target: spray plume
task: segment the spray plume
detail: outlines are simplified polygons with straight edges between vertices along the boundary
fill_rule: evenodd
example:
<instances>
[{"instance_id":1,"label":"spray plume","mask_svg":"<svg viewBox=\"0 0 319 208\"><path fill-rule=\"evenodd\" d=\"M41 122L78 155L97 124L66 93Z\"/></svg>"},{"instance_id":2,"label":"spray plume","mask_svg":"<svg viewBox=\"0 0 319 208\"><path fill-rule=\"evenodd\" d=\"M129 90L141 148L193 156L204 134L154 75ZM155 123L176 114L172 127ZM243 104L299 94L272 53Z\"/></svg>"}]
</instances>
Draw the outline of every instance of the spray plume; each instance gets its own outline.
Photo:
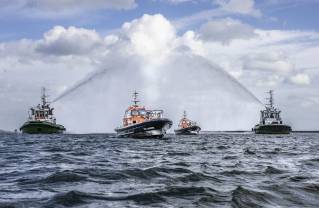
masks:
<instances>
[{"instance_id":1,"label":"spray plume","mask_svg":"<svg viewBox=\"0 0 319 208\"><path fill-rule=\"evenodd\" d=\"M102 68L95 71L68 89L56 98L54 102L61 101L55 104L62 106L60 111L63 122L69 125L69 129L75 132L102 132L111 131L121 123L121 116L126 107L130 105L131 97L131 93L135 90L140 91L140 96L141 104L151 109L157 108L165 110L165 115L175 121L179 119L183 111L187 110L193 119L199 121L202 125L203 129L212 130L231 130L245 129L249 128L256 122L261 102L247 89L221 68L212 64L204 58L186 53L184 54L173 54L160 64L156 63L141 61L135 63L132 59L128 60L123 60L119 63L107 66L109 68ZM74 116L78 122L74 125Z\"/></svg>"},{"instance_id":2,"label":"spray plume","mask_svg":"<svg viewBox=\"0 0 319 208\"><path fill-rule=\"evenodd\" d=\"M76 83L68 89L63 92L52 101L52 102L56 102L70 94L78 90L83 86L92 82L97 78L100 78L104 76L108 72L108 68L101 68L89 74L84 78L78 82ZM262 105L264 104L252 93L244 86L237 80L222 69L210 63L209 61L202 57L193 55L193 57L195 57L199 60L205 65L212 70L215 70L223 76L230 81L239 88L245 92L257 103L258 103Z\"/></svg>"}]
</instances>

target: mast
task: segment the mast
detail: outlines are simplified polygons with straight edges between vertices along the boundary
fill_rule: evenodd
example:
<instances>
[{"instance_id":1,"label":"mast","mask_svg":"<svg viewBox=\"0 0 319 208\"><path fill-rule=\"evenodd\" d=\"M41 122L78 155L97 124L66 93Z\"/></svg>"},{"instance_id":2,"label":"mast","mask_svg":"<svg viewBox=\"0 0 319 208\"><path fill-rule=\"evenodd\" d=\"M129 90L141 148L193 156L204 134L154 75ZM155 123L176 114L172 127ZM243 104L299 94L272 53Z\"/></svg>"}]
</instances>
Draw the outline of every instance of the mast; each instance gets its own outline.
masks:
<instances>
[{"instance_id":1,"label":"mast","mask_svg":"<svg viewBox=\"0 0 319 208\"><path fill-rule=\"evenodd\" d=\"M44 86L42 89L42 97L41 95L42 104L43 108L45 105L46 107L47 101L46 102L47 95L45 94L46 90Z\"/></svg>"},{"instance_id":2,"label":"mast","mask_svg":"<svg viewBox=\"0 0 319 208\"><path fill-rule=\"evenodd\" d=\"M269 90L268 94L269 92L269 99L268 97L269 103L267 105L271 108L273 108L273 90Z\"/></svg>"},{"instance_id":3,"label":"mast","mask_svg":"<svg viewBox=\"0 0 319 208\"><path fill-rule=\"evenodd\" d=\"M134 91L133 96L133 101L132 101L134 104L134 106L138 106L138 102L140 102L138 99L138 92L136 91Z\"/></svg>"},{"instance_id":4,"label":"mast","mask_svg":"<svg viewBox=\"0 0 319 208\"><path fill-rule=\"evenodd\" d=\"M187 117L186 111L184 110L183 114L183 118L186 119Z\"/></svg>"}]
</instances>

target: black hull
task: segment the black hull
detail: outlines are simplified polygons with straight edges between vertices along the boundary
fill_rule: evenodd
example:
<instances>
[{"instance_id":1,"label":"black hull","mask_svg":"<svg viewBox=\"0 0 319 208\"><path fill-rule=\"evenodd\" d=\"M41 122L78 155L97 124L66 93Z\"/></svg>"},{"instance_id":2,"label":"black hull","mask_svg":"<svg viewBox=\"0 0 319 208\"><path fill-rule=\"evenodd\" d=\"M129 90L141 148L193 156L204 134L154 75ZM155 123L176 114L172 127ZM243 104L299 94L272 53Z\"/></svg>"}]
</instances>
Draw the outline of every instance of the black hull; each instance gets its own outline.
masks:
<instances>
[{"instance_id":1,"label":"black hull","mask_svg":"<svg viewBox=\"0 0 319 208\"><path fill-rule=\"evenodd\" d=\"M291 130L291 127L287 125L279 124L271 124L267 125L256 125L254 129L253 129L256 134L290 134Z\"/></svg>"},{"instance_id":2,"label":"black hull","mask_svg":"<svg viewBox=\"0 0 319 208\"><path fill-rule=\"evenodd\" d=\"M162 118L160 119L156 119L137 124L132 125L125 127L116 128L115 131L117 132L117 136L120 137L142 138L161 138L166 134L166 130L170 128L172 125L172 121L168 119Z\"/></svg>"},{"instance_id":3,"label":"black hull","mask_svg":"<svg viewBox=\"0 0 319 208\"><path fill-rule=\"evenodd\" d=\"M182 128L174 130L175 134L178 135L197 135L201 129L199 126L193 126L186 128Z\"/></svg>"},{"instance_id":4,"label":"black hull","mask_svg":"<svg viewBox=\"0 0 319 208\"><path fill-rule=\"evenodd\" d=\"M21 126L20 131L22 131L22 133L33 134L60 134L64 132L65 130L64 126L57 124L52 123L44 121L27 121Z\"/></svg>"}]
</instances>

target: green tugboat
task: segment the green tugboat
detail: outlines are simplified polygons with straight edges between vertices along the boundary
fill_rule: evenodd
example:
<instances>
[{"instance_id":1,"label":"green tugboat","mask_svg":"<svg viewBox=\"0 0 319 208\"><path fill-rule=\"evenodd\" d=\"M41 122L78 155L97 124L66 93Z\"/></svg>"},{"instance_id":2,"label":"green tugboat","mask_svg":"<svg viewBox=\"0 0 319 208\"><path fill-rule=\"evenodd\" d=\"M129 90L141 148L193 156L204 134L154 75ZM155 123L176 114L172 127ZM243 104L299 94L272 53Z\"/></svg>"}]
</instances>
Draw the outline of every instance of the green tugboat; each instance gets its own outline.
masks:
<instances>
[{"instance_id":1,"label":"green tugboat","mask_svg":"<svg viewBox=\"0 0 319 208\"><path fill-rule=\"evenodd\" d=\"M64 126L62 125L56 124L56 120L54 116L53 117L53 112L54 108L51 108L49 102L47 102L47 97L45 93L45 88L43 88L41 100L42 100L42 104L38 104L37 106L30 109L31 115L29 113L29 119L20 127L20 131L22 131L22 133L35 134L53 134L62 133L66 130Z\"/></svg>"},{"instance_id":2,"label":"green tugboat","mask_svg":"<svg viewBox=\"0 0 319 208\"><path fill-rule=\"evenodd\" d=\"M273 92L271 89L269 92L270 97L268 98L269 102L265 107L266 109L261 111L260 123L256 125L253 129L253 131L257 134L289 134L292 130L290 126L288 125L283 124L283 122L280 116L281 111L274 107L273 102Z\"/></svg>"}]
</instances>

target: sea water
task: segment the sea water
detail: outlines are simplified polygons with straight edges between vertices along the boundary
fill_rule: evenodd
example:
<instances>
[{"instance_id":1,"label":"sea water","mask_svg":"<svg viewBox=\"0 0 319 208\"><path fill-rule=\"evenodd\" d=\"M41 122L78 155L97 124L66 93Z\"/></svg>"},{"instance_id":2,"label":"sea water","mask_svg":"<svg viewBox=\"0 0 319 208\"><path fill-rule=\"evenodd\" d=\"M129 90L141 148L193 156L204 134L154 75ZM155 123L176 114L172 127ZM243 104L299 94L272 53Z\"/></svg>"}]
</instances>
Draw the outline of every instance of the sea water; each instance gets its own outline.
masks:
<instances>
[{"instance_id":1,"label":"sea water","mask_svg":"<svg viewBox=\"0 0 319 208\"><path fill-rule=\"evenodd\" d=\"M284 136L255 135L251 133L208 133L195 136L182 136L168 135L163 139L146 139L142 140L126 138L116 138L114 134L60 135L42 135L0 134L0 207L160 207L319 207L319 134L311 133L295 133Z\"/></svg>"}]
</instances>

